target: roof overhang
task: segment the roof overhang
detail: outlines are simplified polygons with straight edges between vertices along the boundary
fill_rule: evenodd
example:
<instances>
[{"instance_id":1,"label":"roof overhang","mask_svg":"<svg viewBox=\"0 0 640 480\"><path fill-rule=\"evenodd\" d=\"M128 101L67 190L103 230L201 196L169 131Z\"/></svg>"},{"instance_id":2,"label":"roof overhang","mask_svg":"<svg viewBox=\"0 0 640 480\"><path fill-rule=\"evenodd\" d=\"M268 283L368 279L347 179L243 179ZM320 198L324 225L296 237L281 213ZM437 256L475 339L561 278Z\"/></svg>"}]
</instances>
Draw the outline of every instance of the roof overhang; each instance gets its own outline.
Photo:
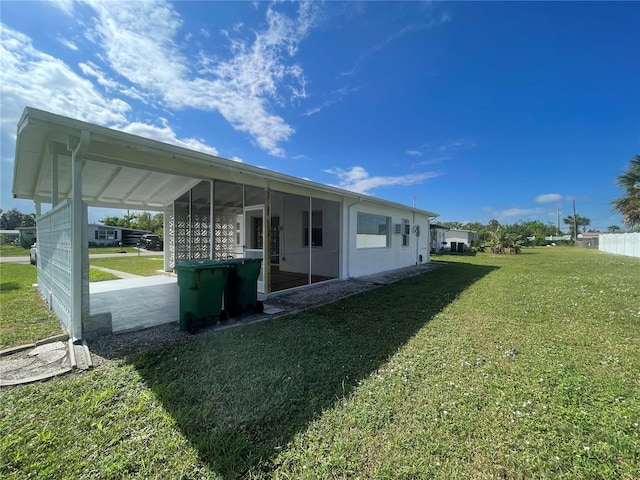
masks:
<instances>
[{"instance_id":1,"label":"roof overhang","mask_svg":"<svg viewBox=\"0 0 640 480\"><path fill-rule=\"evenodd\" d=\"M36 109L26 106L18 125L13 183L13 198L33 200L40 203L52 203L53 185L52 155L56 153L58 164L58 200L70 197L72 186L72 150L80 138L89 138L80 160L82 164L82 198L89 206L146 210L165 210L176 199L203 180L218 179L247 185L266 186L276 190L333 199L337 197L366 200L372 202L412 210L433 217L437 214L330 186L324 185L208 154L191 150Z\"/></svg>"}]
</instances>

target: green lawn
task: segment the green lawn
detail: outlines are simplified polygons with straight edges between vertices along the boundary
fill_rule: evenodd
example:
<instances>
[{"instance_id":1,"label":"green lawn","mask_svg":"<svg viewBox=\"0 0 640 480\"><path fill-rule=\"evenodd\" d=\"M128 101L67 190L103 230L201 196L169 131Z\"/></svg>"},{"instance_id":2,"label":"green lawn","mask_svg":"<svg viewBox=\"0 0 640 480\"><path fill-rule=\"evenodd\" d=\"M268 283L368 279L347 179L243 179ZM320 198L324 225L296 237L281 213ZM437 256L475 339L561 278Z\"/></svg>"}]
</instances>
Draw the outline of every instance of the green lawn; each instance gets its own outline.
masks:
<instances>
[{"instance_id":1,"label":"green lawn","mask_svg":"<svg viewBox=\"0 0 640 480\"><path fill-rule=\"evenodd\" d=\"M140 256L138 257L111 257L98 259L94 258L90 259L90 264L115 270L143 276L150 276L158 274L157 270L162 270L164 266L164 256Z\"/></svg>"},{"instance_id":2,"label":"green lawn","mask_svg":"<svg viewBox=\"0 0 640 480\"><path fill-rule=\"evenodd\" d=\"M134 247L89 247L89 254L106 254L127 253L135 253L139 250Z\"/></svg>"},{"instance_id":3,"label":"green lawn","mask_svg":"<svg viewBox=\"0 0 640 480\"><path fill-rule=\"evenodd\" d=\"M30 256L30 248L24 248L19 245L11 245L5 244L0 246L0 257L19 256Z\"/></svg>"},{"instance_id":4,"label":"green lawn","mask_svg":"<svg viewBox=\"0 0 640 480\"><path fill-rule=\"evenodd\" d=\"M196 336L193 340L113 362L86 374L60 378L44 383L0 391L0 473L6 478L516 478L597 478L638 479L640 475L640 260L573 248L525 249L521 255L451 257L446 267L303 313L235 329Z\"/></svg>"},{"instance_id":5,"label":"green lawn","mask_svg":"<svg viewBox=\"0 0 640 480\"><path fill-rule=\"evenodd\" d=\"M34 342L63 332L56 316L48 310L37 289L32 286L36 281L36 268L30 265L14 264L0 264L0 349Z\"/></svg>"}]
</instances>

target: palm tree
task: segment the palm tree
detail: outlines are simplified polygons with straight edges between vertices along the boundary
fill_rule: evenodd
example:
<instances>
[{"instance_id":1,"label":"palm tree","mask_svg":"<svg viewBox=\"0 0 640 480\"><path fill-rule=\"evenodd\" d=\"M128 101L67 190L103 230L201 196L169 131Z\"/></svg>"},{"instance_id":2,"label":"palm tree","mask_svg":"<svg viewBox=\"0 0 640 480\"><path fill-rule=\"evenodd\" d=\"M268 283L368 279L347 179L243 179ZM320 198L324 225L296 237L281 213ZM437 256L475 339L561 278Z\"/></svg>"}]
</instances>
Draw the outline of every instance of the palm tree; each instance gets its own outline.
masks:
<instances>
[{"instance_id":1,"label":"palm tree","mask_svg":"<svg viewBox=\"0 0 640 480\"><path fill-rule=\"evenodd\" d=\"M608 233L616 233L620 232L621 228L620 227L616 225L613 225L608 227Z\"/></svg>"},{"instance_id":2,"label":"palm tree","mask_svg":"<svg viewBox=\"0 0 640 480\"><path fill-rule=\"evenodd\" d=\"M575 216L575 223L578 228L578 234L580 233L580 227L583 227L583 233L586 228L591 222L589 218L581 216L577 214ZM574 235L574 216L568 216L562 221L569 226L569 232L572 237L576 237L577 235Z\"/></svg>"},{"instance_id":3,"label":"palm tree","mask_svg":"<svg viewBox=\"0 0 640 480\"><path fill-rule=\"evenodd\" d=\"M623 222L627 227L632 228L640 226L640 155L636 154L631 160L629 170L616 178L618 186L624 190L625 194L623 197L616 199L611 202L615 210L622 214L623 218Z\"/></svg>"}]
</instances>

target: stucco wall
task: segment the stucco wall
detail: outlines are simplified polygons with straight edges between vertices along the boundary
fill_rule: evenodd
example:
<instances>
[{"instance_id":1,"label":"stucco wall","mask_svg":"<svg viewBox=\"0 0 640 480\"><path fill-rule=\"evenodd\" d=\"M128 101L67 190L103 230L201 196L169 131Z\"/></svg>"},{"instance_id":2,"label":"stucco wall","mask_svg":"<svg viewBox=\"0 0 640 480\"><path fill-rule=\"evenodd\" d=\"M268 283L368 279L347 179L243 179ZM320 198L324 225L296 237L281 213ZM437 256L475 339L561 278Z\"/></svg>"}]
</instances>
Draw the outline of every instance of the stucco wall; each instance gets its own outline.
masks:
<instances>
[{"instance_id":1,"label":"stucco wall","mask_svg":"<svg viewBox=\"0 0 640 480\"><path fill-rule=\"evenodd\" d=\"M429 225L427 216L419 213L415 213L410 209L404 209L380 205L365 201L344 206L344 231L346 232L344 242L347 255L342 273L342 278L357 277L413 265L420 263L420 254L422 258L422 263L429 262ZM390 227L390 243L389 247L369 248L357 248L357 212L383 216L391 218ZM409 246L402 246L402 235L394 233L394 224L401 224L403 219L409 220L410 225ZM419 237L415 231L415 226L419 226Z\"/></svg>"}]
</instances>

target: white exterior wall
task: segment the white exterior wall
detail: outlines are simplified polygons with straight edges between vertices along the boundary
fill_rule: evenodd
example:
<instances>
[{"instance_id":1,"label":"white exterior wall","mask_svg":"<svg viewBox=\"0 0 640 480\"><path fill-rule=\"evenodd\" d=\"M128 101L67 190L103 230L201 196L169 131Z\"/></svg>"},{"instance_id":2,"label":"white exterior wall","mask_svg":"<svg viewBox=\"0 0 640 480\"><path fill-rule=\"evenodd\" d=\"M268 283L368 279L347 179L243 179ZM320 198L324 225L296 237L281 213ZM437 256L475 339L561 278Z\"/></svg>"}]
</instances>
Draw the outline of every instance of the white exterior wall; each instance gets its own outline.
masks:
<instances>
[{"instance_id":1,"label":"white exterior wall","mask_svg":"<svg viewBox=\"0 0 640 480\"><path fill-rule=\"evenodd\" d=\"M341 278L357 277L414 265L420 262L420 254L422 257L422 263L429 262L429 220L428 216L409 208L405 209L371 203L366 201L361 202L345 203L343 207L343 250L344 254ZM390 245L386 247L370 248L357 248L357 216L359 212L374 215L390 217ZM401 224L403 219L409 220L410 225L409 246L402 246L402 234L395 234L394 224ZM415 231L415 226L419 226L419 237Z\"/></svg>"},{"instance_id":2,"label":"white exterior wall","mask_svg":"<svg viewBox=\"0 0 640 480\"><path fill-rule=\"evenodd\" d=\"M87 237L89 242L98 245L110 245L116 242L122 242L122 229L119 227L106 226L96 225L88 225L88 233ZM111 230L117 232L116 235L117 238L113 239L96 239L96 233L99 229L104 230Z\"/></svg>"},{"instance_id":3,"label":"white exterior wall","mask_svg":"<svg viewBox=\"0 0 640 480\"><path fill-rule=\"evenodd\" d=\"M450 246L452 242L460 243L461 242L465 244L469 248L471 248L471 242L477 239L477 233L472 231L460 230L450 229L452 230L445 231L445 240L448 244L447 247L451 247Z\"/></svg>"}]
</instances>

